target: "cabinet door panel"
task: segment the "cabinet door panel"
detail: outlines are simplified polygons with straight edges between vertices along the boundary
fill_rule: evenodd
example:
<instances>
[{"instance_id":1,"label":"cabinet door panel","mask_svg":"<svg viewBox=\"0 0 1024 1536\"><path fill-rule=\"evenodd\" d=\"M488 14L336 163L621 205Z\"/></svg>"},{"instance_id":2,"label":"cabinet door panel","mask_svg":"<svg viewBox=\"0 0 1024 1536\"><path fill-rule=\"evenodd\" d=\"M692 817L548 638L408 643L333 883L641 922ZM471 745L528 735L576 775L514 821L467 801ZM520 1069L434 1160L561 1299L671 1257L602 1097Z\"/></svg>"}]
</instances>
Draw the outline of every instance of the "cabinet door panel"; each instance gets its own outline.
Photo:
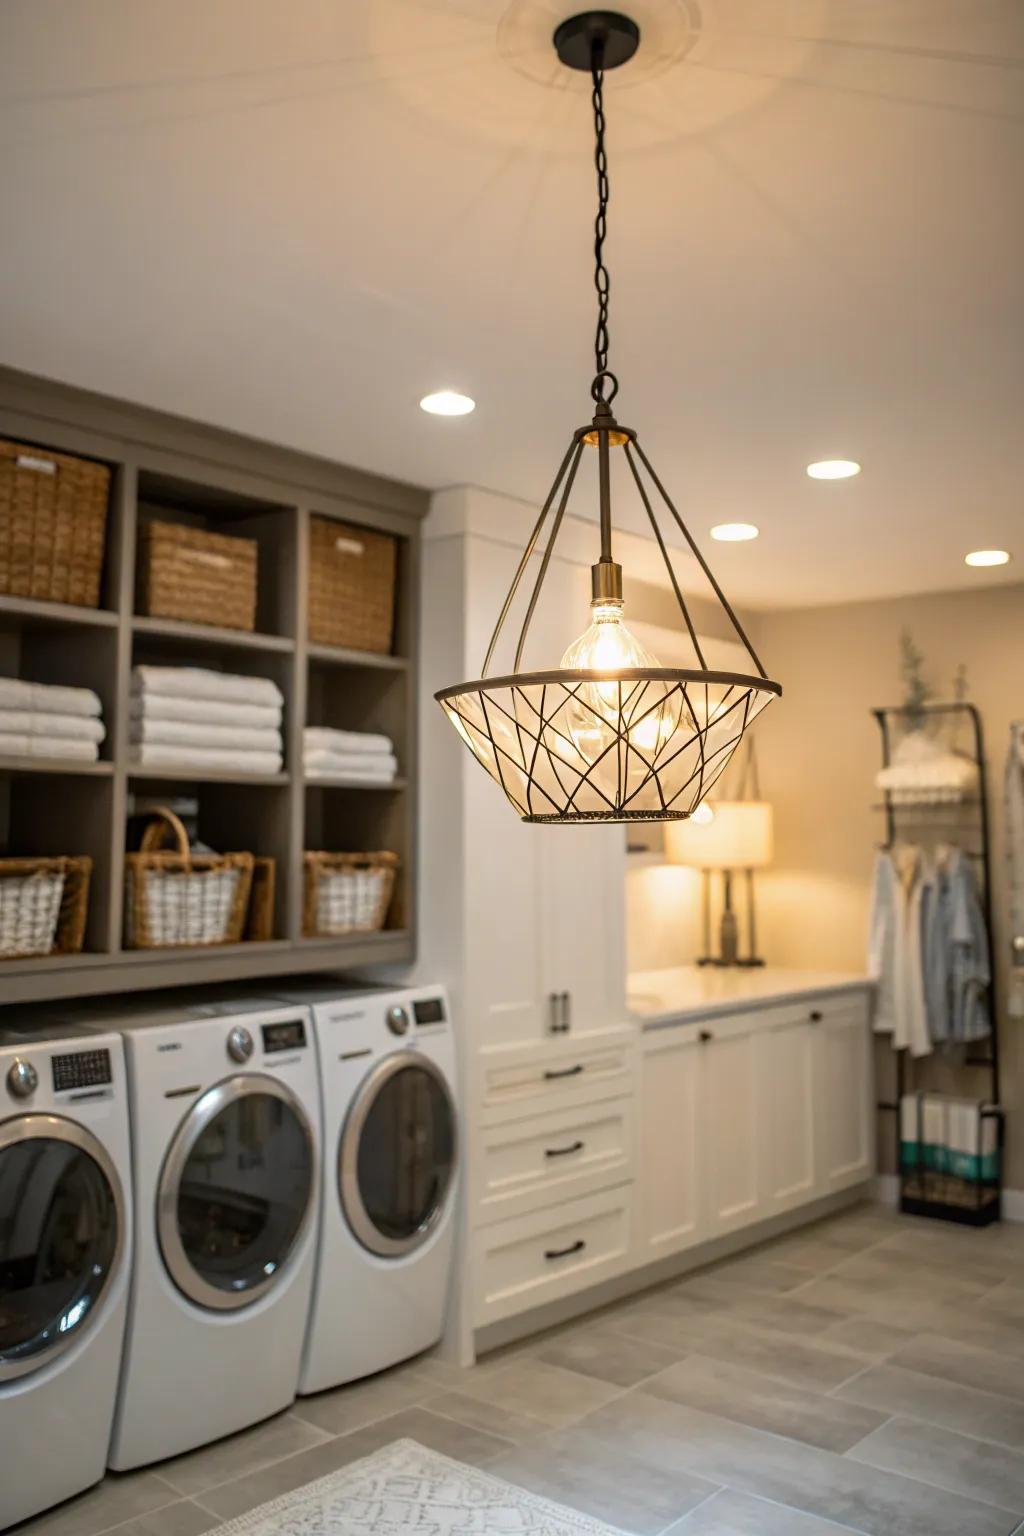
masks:
<instances>
[{"instance_id":1,"label":"cabinet door panel","mask_svg":"<svg viewBox=\"0 0 1024 1536\"><path fill-rule=\"evenodd\" d=\"M704 1182L708 1204L708 1235L718 1235L749 1224L760 1216L760 1189L756 1044L753 1034L735 1034L722 1040L713 1038L700 1046Z\"/></svg>"},{"instance_id":2,"label":"cabinet door panel","mask_svg":"<svg viewBox=\"0 0 1024 1536\"><path fill-rule=\"evenodd\" d=\"M824 1193L858 1183L870 1175L873 1168L872 1135L872 1082L869 1032L864 1009L858 1007L827 1017L815 1030L817 1100L821 1110L818 1140L819 1189Z\"/></svg>"},{"instance_id":3,"label":"cabinet door panel","mask_svg":"<svg viewBox=\"0 0 1024 1536\"><path fill-rule=\"evenodd\" d=\"M699 1166L699 1091L700 1047L691 1039L665 1048L649 1049L642 1055L639 1125L639 1186L638 1190L640 1262L646 1262L683 1249L700 1239Z\"/></svg>"},{"instance_id":4,"label":"cabinet door panel","mask_svg":"<svg viewBox=\"0 0 1024 1536\"><path fill-rule=\"evenodd\" d=\"M766 1030L757 1039L759 1106L765 1215L794 1207L812 1198L815 1190L814 1098L815 1094L814 1051L815 1025L805 1021Z\"/></svg>"}]
</instances>

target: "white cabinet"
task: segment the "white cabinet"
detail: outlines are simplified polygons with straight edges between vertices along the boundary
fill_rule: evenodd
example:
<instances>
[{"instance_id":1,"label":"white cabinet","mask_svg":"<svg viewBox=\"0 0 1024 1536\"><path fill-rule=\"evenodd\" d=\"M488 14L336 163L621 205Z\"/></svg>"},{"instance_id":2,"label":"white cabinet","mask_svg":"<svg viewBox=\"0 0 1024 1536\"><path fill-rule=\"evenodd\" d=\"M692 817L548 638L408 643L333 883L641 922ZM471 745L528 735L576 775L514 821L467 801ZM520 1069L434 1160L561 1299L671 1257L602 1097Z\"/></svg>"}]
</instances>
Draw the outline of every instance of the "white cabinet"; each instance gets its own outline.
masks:
<instances>
[{"instance_id":1,"label":"white cabinet","mask_svg":"<svg viewBox=\"0 0 1024 1536\"><path fill-rule=\"evenodd\" d=\"M702 1051L693 1030L664 1030L648 1036L641 1058L640 1113L638 1139L637 1234L639 1263L645 1263L685 1249L700 1238L700 1076Z\"/></svg>"},{"instance_id":2,"label":"white cabinet","mask_svg":"<svg viewBox=\"0 0 1024 1536\"><path fill-rule=\"evenodd\" d=\"M816 1186L815 1128L816 1124L815 1059L816 1029L806 1010L801 1010L798 1018L766 1025L756 1036L762 1206L765 1215L792 1209L814 1197Z\"/></svg>"},{"instance_id":3,"label":"white cabinet","mask_svg":"<svg viewBox=\"0 0 1024 1536\"><path fill-rule=\"evenodd\" d=\"M758 1139L759 1087L757 1073L757 1043L748 1020L730 1020L701 1029L701 1085L703 1181L706 1210L705 1236L720 1236L748 1224L758 1216L760 1201L760 1163Z\"/></svg>"},{"instance_id":4,"label":"white cabinet","mask_svg":"<svg viewBox=\"0 0 1024 1536\"><path fill-rule=\"evenodd\" d=\"M624 1020L624 947L625 834L621 826L546 827L521 823L498 787L466 754L463 777L466 890L464 911L469 1000L480 1022L479 1044L485 1049L592 1031ZM568 643L588 624L587 570L555 557L551 561L523 664L556 666ZM467 644L480 646L465 658L466 676L477 676L486 644L486 617L493 621L516 568L518 553L507 546L471 536L466 542ZM516 635L522 603L518 603L509 622ZM511 666L512 658L503 651L495 667Z\"/></svg>"},{"instance_id":5,"label":"white cabinet","mask_svg":"<svg viewBox=\"0 0 1024 1536\"><path fill-rule=\"evenodd\" d=\"M865 1179L873 1172L871 1043L863 1004L854 1003L834 1010L818 1010L822 1016L814 1025L815 1067L815 1101L818 1109L816 1147L819 1186L822 1193L841 1190Z\"/></svg>"},{"instance_id":6,"label":"white cabinet","mask_svg":"<svg viewBox=\"0 0 1024 1536\"><path fill-rule=\"evenodd\" d=\"M873 1121L870 1038L865 992L809 997L804 1002L772 1007L748 1006L727 1014L650 1029L641 1038L634 1264L642 1265L745 1228L865 1181L872 1173L871 1132Z\"/></svg>"}]
</instances>

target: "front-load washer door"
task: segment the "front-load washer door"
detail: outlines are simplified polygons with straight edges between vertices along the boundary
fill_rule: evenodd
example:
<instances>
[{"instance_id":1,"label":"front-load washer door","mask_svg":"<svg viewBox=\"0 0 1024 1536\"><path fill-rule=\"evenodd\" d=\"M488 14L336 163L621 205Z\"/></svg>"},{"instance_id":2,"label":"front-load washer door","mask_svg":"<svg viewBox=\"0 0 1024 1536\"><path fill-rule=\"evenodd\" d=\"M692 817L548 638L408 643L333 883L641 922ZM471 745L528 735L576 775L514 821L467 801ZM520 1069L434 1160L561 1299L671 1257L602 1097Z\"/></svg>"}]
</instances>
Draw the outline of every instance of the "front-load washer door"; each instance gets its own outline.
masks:
<instances>
[{"instance_id":1,"label":"front-load washer door","mask_svg":"<svg viewBox=\"0 0 1024 1536\"><path fill-rule=\"evenodd\" d=\"M371 1253L388 1258L409 1254L428 1240L445 1210L455 1168L456 1142L455 1111L447 1081L431 1060L412 1050L389 1054L367 1075L352 1101L340 1139L338 1163L339 1191L343 1212L355 1236Z\"/></svg>"},{"instance_id":2,"label":"front-load washer door","mask_svg":"<svg viewBox=\"0 0 1024 1536\"><path fill-rule=\"evenodd\" d=\"M102 1301L121 1259L125 1227L121 1181L106 1150L86 1128L60 1117L41 1113L19 1116L0 1125L0 1381L24 1375L49 1362L81 1338L100 1312Z\"/></svg>"},{"instance_id":3,"label":"front-load washer door","mask_svg":"<svg viewBox=\"0 0 1024 1536\"><path fill-rule=\"evenodd\" d=\"M183 1295L200 1306L220 1310L240 1309L256 1301L278 1282L310 1219L315 1181L314 1141L309 1121L294 1093L276 1079L248 1073L221 1082L200 1096L182 1122L166 1156L157 1201L157 1223L160 1246L167 1271Z\"/></svg>"}]
</instances>

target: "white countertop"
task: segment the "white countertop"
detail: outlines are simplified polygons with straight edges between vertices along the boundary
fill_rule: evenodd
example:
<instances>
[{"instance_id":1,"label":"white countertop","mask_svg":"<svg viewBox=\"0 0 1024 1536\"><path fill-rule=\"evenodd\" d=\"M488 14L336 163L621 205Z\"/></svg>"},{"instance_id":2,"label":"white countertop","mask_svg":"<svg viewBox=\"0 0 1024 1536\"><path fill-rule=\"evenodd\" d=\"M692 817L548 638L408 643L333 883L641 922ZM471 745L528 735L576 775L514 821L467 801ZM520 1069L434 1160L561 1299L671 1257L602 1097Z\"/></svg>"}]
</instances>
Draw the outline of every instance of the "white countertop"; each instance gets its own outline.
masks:
<instances>
[{"instance_id":1,"label":"white countertop","mask_svg":"<svg viewBox=\"0 0 1024 1536\"><path fill-rule=\"evenodd\" d=\"M632 973L627 980L627 1008L645 1029L717 1015L735 1010L739 1006L773 1005L802 1000L808 995L867 988L873 984L865 974L770 968L730 968L687 966L678 968Z\"/></svg>"}]
</instances>

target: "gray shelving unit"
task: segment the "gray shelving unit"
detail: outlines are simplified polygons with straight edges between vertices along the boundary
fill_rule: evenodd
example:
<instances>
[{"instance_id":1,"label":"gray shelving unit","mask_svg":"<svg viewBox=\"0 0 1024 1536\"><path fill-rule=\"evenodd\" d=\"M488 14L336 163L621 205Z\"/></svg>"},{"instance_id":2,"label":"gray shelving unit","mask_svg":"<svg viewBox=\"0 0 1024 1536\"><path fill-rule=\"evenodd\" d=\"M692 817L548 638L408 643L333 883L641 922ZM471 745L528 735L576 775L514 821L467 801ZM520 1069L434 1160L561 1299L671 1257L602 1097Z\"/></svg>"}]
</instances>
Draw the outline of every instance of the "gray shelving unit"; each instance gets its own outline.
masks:
<instances>
[{"instance_id":1,"label":"gray shelving unit","mask_svg":"<svg viewBox=\"0 0 1024 1536\"><path fill-rule=\"evenodd\" d=\"M0 436L105 462L113 473L101 607L94 610L0 595L0 674L93 687L101 696L107 733L98 764L0 758L0 844L11 853L88 854L95 860L84 953L0 962L0 1003L13 1003L96 993L408 962L415 953L419 523L428 508L427 492L318 459L0 368ZM274 856L278 865L274 938L270 941L198 949L130 950L122 947L125 837L131 795L198 796L200 832L212 846ZM285 772L272 775L168 773L129 765L127 728L131 667L138 662L217 666L274 678L285 697ZM142 521L156 516L256 538L260 547L260 585L255 634L142 616L135 612L137 531ZM317 514L396 535L399 553L394 655L382 656L309 643L306 632L309 520ZM380 933L337 939L304 939L302 853L305 848L361 851L389 847L402 861L387 927ZM395 742L402 777L386 788L303 778L301 728L307 723L385 731Z\"/></svg>"}]
</instances>

